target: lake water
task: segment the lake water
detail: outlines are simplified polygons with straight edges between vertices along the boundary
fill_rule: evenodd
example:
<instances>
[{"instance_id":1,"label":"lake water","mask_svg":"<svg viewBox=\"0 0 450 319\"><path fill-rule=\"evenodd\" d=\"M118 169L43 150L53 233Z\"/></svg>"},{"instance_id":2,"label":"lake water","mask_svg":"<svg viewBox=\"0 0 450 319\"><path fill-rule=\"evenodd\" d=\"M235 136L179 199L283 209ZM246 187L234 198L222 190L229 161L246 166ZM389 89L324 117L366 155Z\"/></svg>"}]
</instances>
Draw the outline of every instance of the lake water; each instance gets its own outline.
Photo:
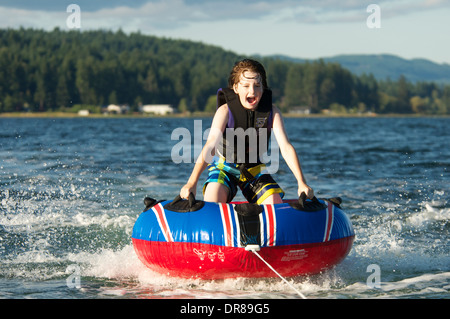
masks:
<instances>
[{"instance_id":1,"label":"lake water","mask_svg":"<svg viewBox=\"0 0 450 319\"><path fill-rule=\"evenodd\" d=\"M211 119L187 119L146 118L142 119L108 118L41 119L21 118L0 118L0 298L298 298L297 293L279 279L237 279L217 281L182 280L157 274L144 267L135 255L131 242L132 225L144 207L143 198L148 195L158 199L170 199L175 197L191 173L193 163L174 163L170 153L179 140L170 138L175 128L184 128L193 133L201 122L203 131L209 127ZM450 216L449 195L450 139L450 118L286 118L285 123L288 134L300 157L306 178L318 197L342 197L344 210L352 221L356 234L354 245L348 257L333 269L314 276L293 278L288 280L308 298L448 298L450 286L449 222ZM274 176L289 198L296 197L296 182L281 158L278 171Z\"/></svg>"}]
</instances>

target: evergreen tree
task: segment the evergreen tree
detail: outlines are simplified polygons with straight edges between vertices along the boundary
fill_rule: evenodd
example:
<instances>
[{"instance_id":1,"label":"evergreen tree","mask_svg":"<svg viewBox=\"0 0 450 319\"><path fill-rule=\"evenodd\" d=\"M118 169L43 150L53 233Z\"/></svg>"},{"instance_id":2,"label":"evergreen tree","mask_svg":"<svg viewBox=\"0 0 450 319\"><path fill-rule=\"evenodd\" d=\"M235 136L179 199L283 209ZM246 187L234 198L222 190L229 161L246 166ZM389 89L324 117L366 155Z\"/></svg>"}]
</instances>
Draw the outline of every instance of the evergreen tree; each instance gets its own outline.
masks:
<instances>
[{"instance_id":1,"label":"evergreen tree","mask_svg":"<svg viewBox=\"0 0 450 319\"><path fill-rule=\"evenodd\" d=\"M27 111L44 111L86 106L100 106L110 103L130 105L132 110L137 110L140 104L171 104L187 111L212 110L212 97L220 87L227 87L227 78L233 64L244 57L214 46L182 40L173 40L133 33L127 35L122 31L63 31L57 28L50 32L23 28L17 30L0 28L0 112ZM266 68L269 86L272 90L274 103L287 112L293 107L306 106L318 113L331 107L347 112L353 110L368 110L384 113L406 113L417 112L431 114L450 114L450 87L435 83L421 82L412 84L403 76L396 80L387 79L379 82L371 75L355 76L337 63L326 63L322 60L303 63L296 63L276 58L258 58Z\"/></svg>"}]
</instances>

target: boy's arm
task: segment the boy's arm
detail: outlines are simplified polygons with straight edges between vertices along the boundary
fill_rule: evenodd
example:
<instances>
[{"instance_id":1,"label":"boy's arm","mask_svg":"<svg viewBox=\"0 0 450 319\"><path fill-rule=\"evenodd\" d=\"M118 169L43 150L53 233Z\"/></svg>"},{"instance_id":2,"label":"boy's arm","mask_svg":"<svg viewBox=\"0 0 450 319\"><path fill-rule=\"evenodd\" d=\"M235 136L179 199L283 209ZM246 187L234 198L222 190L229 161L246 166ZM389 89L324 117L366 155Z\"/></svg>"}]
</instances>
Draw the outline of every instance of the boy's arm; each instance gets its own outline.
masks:
<instances>
[{"instance_id":1,"label":"boy's arm","mask_svg":"<svg viewBox=\"0 0 450 319\"><path fill-rule=\"evenodd\" d=\"M297 181L298 185L298 195L300 196L302 192L305 192L308 198L314 198L314 192L312 188L307 185L306 180L303 174L300 163L296 151L290 142L287 136L284 125L280 110L274 106L273 109L274 114L273 119L273 131L276 139L280 148L280 151L288 166L294 175Z\"/></svg>"},{"instance_id":2,"label":"boy's arm","mask_svg":"<svg viewBox=\"0 0 450 319\"><path fill-rule=\"evenodd\" d=\"M207 165L211 162L214 155L217 144L222 136L224 130L228 119L228 107L226 103L218 108L214 116L208 138L197 160L190 177L187 182L180 191L180 196L186 200L191 192L195 195L198 181L202 173L205 169Z\"/></svg>"}]
</instances>

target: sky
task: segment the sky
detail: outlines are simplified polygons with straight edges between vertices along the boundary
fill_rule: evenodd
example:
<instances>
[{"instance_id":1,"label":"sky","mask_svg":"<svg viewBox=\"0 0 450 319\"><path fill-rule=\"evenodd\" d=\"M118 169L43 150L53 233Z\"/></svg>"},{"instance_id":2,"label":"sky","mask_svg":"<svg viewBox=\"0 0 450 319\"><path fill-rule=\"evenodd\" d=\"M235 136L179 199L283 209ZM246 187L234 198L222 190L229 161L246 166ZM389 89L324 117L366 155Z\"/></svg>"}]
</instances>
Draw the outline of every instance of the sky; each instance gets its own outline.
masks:
<instances>
[{"instance_id":1,"label":"sky","mask_svg":"<svg viewBox=\"0 0 450 319\"><path fill-rule=\"evenodd\" d=\"M307 59L325 58L343 54L393 54L407 59L422 58L438 63L450 63L450 0L278 0L144 0L0 0L0 28L30 28L53 30L56 26L65 31L75 27L73 21L80 21L80 31L101 29L116 31L120 29L127 33L136 32L170 38L191 40L218 46L239 54L252 55L256 54L265 56L278 54ZM66 9L71 3L79 6L79 15L74 11Z\"/></svg>"}]
</instances>

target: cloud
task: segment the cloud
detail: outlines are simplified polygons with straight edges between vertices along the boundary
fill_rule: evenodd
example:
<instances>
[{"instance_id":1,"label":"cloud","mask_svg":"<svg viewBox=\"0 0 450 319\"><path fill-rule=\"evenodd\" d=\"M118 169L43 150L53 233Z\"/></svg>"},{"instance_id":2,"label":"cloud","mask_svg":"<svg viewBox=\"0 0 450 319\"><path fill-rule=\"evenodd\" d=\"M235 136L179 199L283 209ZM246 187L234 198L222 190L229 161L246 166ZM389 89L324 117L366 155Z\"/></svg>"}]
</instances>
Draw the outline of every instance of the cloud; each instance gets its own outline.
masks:
<instances>
[{"instance_id":1,"label":"cloud","mask_svg":"<svg viewBox=\"0 0 450 319\"><path fill-rule=\"evenodd\" d=\"M263 21L276 23L291 22L302 24L347 23L365 21L367 15L366 8L370 1L363 3L359 0L282 0L278 1L256 0L135 0L131 1L117 0L42 0L38 1L20 0L0 0L0 27L16 27L20 26L50 29L57 26L64 29L67 16L66 9L68 4L73 3L78 4L81 9L82 29L116 29L121 28L125 31L136 31L151 32L157 30L170 30L179 29L199 22L254 21ZM373 0L381 7L383 20L426 10L434 10L450 7L450 0Z\"/></svg>"},{"instance_id":2,"label":"cloud","mask_svg":"<svg viewBox=\"0 0 450 319\"><path fill-rule=\"evenodd\" d=\"M96 11L106 7L114 8L120 6L126 6L134 8L138 8L150 0L134 0L130 1L118 0L37 0L0 0L0 7L4 7L34 11L39 11L52 12L64 10L69 4L76 4L83 8L84 11Z\"/></svg>"},{"instance_id":3,"label":"cloud","mask_svg":"<svg viewBox=\"0 0 450 319\"><path fill-rule=\"evenodd\" d=\"M283 21L289 21L290 19L298 23L309 24L340 23L348 23L365 21L369 13L366 10L367 6L372 3L376 4L380 7L383 19L395 18L415 13L418 13L430 10L437 10L446 8L450 8L450 1L444 0L381 0L362 3L360 0L342 0L344 1L331 0L318 1L308 0L298 1L289 11L290 15L283 16Z\"/></svg>"},{"instance_id":4,"label":"cloud","mask_svg":"<svg viewBox=\"0 0 450 319\"><path fill-rule=\"evenodd\" d=\"M199 22L216 22L236 20L245 20L254 21L270 15L282 8L286 7L286 3L294 3L290 0L271 3L270 1L252 0L245 1L239 0L217 1L189 0L178 0L104 1L74 0L65 1L55 0L45 0L38 2L28 2L20 0L13 1L0 1L0 27L16 27L20 26L50 29L56 27L64 27L67 16L66 9L68 4L75 3L81 7L82 29L120 29L131 31L144 30L148 31L166 29L175 29Z\"/></svg>"},{"instance_id":5,"label":"cloud","mask_svg":"<svg viewBox=\"0 0 450 319\"><path fill-rule=\"evenodd\" d=\"M172 29L181 28L189 24L199 22L221 21L233 19L254 19L259 18L267 14L270 6L269 2L259 1L251 1L243 4L238 0L231 0L227 2L176 0L156 0L126 1L110 0L106 1L72 0L67 1L55 0L29 1L19 0L2 0L0 4L0 27L31 27L48 29L65 26L65 20L69 14L65 11L70 2L79 5L81 10L82 29L116 29L121 28L125 30L134 31L141 29L149 30L160 29Z\"/></svg>"}]
</instances>

